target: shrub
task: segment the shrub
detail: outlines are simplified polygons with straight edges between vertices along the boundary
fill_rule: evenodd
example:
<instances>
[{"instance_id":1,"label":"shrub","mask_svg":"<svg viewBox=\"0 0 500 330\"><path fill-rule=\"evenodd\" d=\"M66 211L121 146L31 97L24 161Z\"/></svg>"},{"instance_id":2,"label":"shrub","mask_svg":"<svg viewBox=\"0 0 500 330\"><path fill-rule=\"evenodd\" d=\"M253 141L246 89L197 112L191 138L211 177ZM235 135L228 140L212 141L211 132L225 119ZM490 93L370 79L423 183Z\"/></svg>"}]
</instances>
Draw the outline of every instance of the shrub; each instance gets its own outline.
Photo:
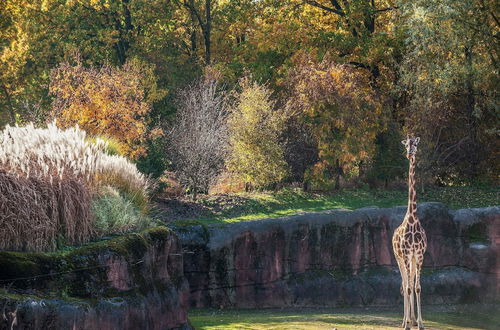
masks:
<instances>
[{"instance_id":1,"label":"shrub","mask_svg":"<svg viewBox=\"0 0 500 330\"><path fill-rule=\"evenodd\" d=\"M266 86L251 82L247 79L242 79L241 84L242 90L238 97L237 103L228 120L229 132L229 150L227 162L228 169L239 179L246 183L262 187L268 186L279 182L285 178L288 169L284 156L283 148L279 141L279 135L283 131L286 118L285 114L281 111L274 110L274 103L271 99L271 92Z\"/></svg>"},{"instance_id":2,"label":"shrub","mask_svg":"<svg viewBox=\"0 0 500 330\"><path fill-rule=\"evenodd\" d=\"M151 222L149 218L139 212L134 206L132 202L122 195L115 189L109 186L106 186L102 188L100 196L93 201L92 205L92 209L95 216L95 227L99 235L114 234L119 234L131 231L145 229Z\"/></svg>"},{"instance_id":3,"label":"shrub","mask_svg":"<svg viewBox=\"0 0 500 330\"><path fill-rule=\"evenodd\" d=\"M53 113L66 128L77 124L84 128L88 133L99 135L104 134L109 135L121 143L121 150L131 158L135 158L146 153L145 142L148 137L157 130L148 131L148 120L152 102L162 98L165 92L157 88L152 66L136 61L129 61L121 67L113 67L106 64L101 67L85 67L77 56L75 66L65 61L51 71L50 93L53 97Z\"/></svg>"},{"instance_id":4,"label":"shrub","mask_svg":"<svg viewBox=\"0 0 500 330\"><path fill-rule=\"evenodd\" d=\"M168 152L174 164L176 174L181 184L192 192L195 199L198 192L206 193L223 167L227 141L226 130L227 104L227 94L219 88L217 80L210 78L201 78L180 92L178 99L178 112L169 133L169 145Z\"/></svg>"}]
</instances>

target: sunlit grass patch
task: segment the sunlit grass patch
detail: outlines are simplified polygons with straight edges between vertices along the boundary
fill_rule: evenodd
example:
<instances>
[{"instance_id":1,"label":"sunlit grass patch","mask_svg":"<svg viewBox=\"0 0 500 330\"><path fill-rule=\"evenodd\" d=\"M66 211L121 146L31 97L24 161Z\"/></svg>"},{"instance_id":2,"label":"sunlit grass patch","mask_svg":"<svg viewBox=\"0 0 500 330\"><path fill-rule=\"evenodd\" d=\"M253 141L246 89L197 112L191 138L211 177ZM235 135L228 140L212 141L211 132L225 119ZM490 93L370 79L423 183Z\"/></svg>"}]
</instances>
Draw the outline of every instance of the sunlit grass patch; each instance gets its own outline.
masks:
<instances>
[{"instance_id":1,"label":"sunlit grass patch","mask_svg":"<svg viewBox=\"0 0 500 330\"><path fill-rule=\"evenodd\" d=\"M259 192L241 193L230 195L239 199L239 203L221 203L218 195L209 197L198 202L210 210L210 216L204 216L197 219L206 223L229 223L267 218L277 218L292 215L303 212L315 212L336 209L345 209L352 210L369 206L374 206L383 208L407 205L407 192L402 190L390 190L346 189L329 194L306 193L302 191L289 189L276 192ZM493 187L482 188L460 187L444 187L428 189L418 193L418 202L441 202L453 209L498 205L500 201L500 189Z\"/></svg>"},{"instance_id":2,"label":"sunlit grass patch","mask_svg":"<svg viewBox=\"0 0 500 330\"><path fill-rule=\"evenodd\" d=\"M370 308L324 308L272 309L250 310L223 310L195 309L190 311L189 316L191 322L196 329L210 330L237 329L254 329L258 330L269 329L340 329L398 329L402 320L402 313L398 307L382 308L372 307ZM462 306L424 306L424 324L427 329L494 329L500 321L498 314L492 312L498 308L498 305L466 305Z\"/></svg>"}]
</instances>

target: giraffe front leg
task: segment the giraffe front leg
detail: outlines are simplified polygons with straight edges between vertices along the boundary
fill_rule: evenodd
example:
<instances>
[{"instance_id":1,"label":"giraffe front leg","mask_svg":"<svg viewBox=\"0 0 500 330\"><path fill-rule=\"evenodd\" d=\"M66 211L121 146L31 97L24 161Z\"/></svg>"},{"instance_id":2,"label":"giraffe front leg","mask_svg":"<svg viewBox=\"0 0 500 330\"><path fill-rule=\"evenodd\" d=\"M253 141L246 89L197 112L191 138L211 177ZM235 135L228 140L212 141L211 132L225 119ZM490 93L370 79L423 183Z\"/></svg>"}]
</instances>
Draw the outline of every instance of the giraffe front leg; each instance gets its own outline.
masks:
<instances>
[{"instance_id":1,"label":"giraffe front leg","mask_svg":"<svg viewBox=\"0 0 500 330\"><path fill-rule=\"evenodd\" d=\"M407 280L406 269L405 271L404 261L399 259L400 258L396 258L397 263L400 271L401 277L401 283L400 292L403 297L404 308L404 312L403 321L401 327L406 329L407 309L407 304L408 306L406 292L407 292L406 288L407 284L406 285Z\"/></svg>"},{"instance_id":2,"label":"giraffe front leg","mask_svg":"<svg viewBox=\"0 0 500 330\"><path fill-rule=\"evenodd\" d=\"M416 276L415 291L417 307L417 323L419 330L423 330L424 328L422 316L421 312L420 295L421 291L420 280L420 273L421 265L417 263Z\"/></svg>"},{"instance_id":3,"label":"giraffe front leg","mask_svg":"<svg viewBox=\"0 0 500 330\"><path fill-rule=\"evenodd\" d=\"M415 318L414 315L414 297L413 299L414 279L413 258L411 255L404 259L405 273L405 297L406 295L405 304L405 309L404 328L408 330L412 328L411 327Z\"/></svg>"},{"instance_id":4,"label":"giraffe front leg","mask_svg":"<svg viewBox=\"0 0 500 330\"><path fill-rule=\"evenodd\" d=\"M403 297L403 303L404 307L403 312L404 310L403 321L401 327L406 328L407 313L407 309L408 303L407 298L408 298L406 293L407 291L407 277L403 261L398 261L398 265L400 270L402 282L401 280L401 294Z\"/></svg>"}]
</instances>

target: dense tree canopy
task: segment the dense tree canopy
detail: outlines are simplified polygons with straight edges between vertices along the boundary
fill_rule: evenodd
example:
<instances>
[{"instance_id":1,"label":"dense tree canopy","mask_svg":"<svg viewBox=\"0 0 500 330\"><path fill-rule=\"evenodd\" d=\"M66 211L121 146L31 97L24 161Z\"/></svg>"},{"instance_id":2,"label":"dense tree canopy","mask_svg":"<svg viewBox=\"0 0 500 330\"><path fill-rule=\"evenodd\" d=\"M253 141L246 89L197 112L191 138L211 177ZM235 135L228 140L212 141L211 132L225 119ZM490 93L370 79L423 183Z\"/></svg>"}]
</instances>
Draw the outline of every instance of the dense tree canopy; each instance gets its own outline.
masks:
<instances>
[{"instance_id":1,"label":"dense tree canopy","mask_svg":"<svg viewBox=\"0 0 500 330\"><path fill-rule=\"evenodd\" d=\"M329 185L339 184L341 176L384 181L400 177L404 167L399 150L392 140L410 133L422 136L420 165L430 183L448 184L498 180L498 135L500 22L498 1L489 0L371 0L283 0L174 0L3 0L0 5L0 124L51 120L56 113L63 123L77 122L92 133L112 135L130 147L128 154L139 157L140 167L158 175L164 168L177 166L165 154L168 138L144 134L154 127L171 123L181 104L175 98L209 67L221 73L220 86L243 94L237 81L250 74L260 87L263 83L272 97L272 109L288 109L290 115L274 138L283 149L278 164L285 160L288 170L277 176L279 182L308 179ZM111 115L132 120L134 129L125 121L118 127L110 126L114 119L100 120ZM76 70L86 76L87 84L79 86L71 76ZM75 53L81 54L78 66L68 65ZM258 108L256 102L254 116L263 116L267 106ZM123 96L119 102L109 94L110 90ZM263 125L255 134L265 134Z\"/></svg>"}]
</instances>

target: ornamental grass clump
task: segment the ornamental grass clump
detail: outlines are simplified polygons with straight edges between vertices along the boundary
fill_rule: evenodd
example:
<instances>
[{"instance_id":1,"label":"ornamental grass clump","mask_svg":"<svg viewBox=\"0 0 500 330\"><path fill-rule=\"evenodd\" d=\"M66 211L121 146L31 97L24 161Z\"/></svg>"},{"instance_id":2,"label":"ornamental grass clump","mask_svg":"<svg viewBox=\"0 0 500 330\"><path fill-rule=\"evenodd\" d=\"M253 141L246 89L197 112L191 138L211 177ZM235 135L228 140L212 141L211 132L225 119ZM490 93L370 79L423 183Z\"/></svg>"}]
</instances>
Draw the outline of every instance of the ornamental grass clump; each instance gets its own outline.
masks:
<instances>
[{"instance_id":1,"label":"ornamental grass clump","mask_svg":"<svg viewBox=\"0 0 500 330\"><path fill-rule=\"evenodd\" d=\"M89 142L84 131L75 126L61 131L53 122L46 128L36 128L31 124L24 127L15 127L7 126L0 134L0 249L27 251L40 251L53 250L61 243L71 245L84 243L101 233L96 228L92 205L93 201L99 194L101 187L108 185L127 195L140 195L143 200L138 205L147 204L148 179L136 169L136 167L123 157L111 155L105 152L106 144L101 138Z\"/></svg>"},{"instance_id":2,"label":"ornamental grass clump","mask_svg":"<svg viewBox=\"0 0 500 330\"><path fill-rule=\"evenodd\" d=\"M115 234L120 234L128 232L132 230L141 230L146 228L150 223L149 219L136 208L130 199L126 198L115 189L109 186L106 186L101 189L100 195L92 202L92 209L95 216L95 225L98 235Z\"/></svg>"}]
</instances>

